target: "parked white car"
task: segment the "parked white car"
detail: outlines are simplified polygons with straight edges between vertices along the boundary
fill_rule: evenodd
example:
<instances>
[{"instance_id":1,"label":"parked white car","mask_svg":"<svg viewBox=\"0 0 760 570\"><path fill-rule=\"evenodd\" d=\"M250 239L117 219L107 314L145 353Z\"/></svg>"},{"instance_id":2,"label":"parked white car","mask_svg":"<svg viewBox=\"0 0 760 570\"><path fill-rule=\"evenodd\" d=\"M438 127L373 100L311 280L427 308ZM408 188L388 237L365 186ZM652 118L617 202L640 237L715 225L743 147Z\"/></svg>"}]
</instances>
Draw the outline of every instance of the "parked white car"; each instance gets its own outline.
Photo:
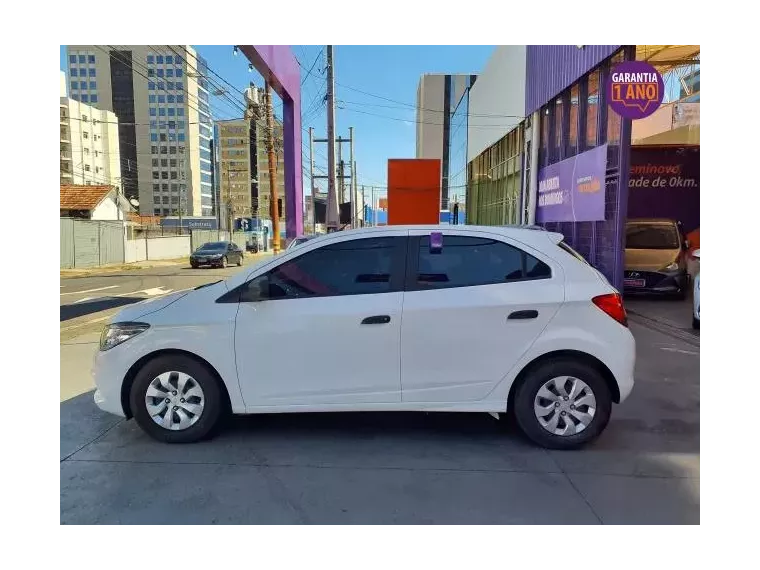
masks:
<instances>
[{"instance_id":1,"label":"parked white car","mask_svg":"<svg viewBox=\"0 0 760 570\"><path fill-rule=\"evenodd\" d=\"M693 329L701 329L705 324L705 266L704 262L705 252L705 248L701 247L691 254L699 263L699 271L694 279L694 302L691 320L691 325Z\"/></svg>"},{"instance_id":2,"label":"parked white car","mask_svg":"<svg viewBox=\"0 0 760 570\"><path fill-rule=\"evenodd\" d=\"M561 235L534 229L507 227L389 226L338 232L318 237L236 274L227 280L124 308L104 330L94 364L95 402L105 411L132 418L150 435L164 442L192 442L210 435L224 414L344 411L420 411L513 413L522 431L537 444L552 448L575 448L597 437L609 421L612 402L621 403L632 390L635 349L621 297L605 278L565 244Z\"/></svg>"}]
</instances>

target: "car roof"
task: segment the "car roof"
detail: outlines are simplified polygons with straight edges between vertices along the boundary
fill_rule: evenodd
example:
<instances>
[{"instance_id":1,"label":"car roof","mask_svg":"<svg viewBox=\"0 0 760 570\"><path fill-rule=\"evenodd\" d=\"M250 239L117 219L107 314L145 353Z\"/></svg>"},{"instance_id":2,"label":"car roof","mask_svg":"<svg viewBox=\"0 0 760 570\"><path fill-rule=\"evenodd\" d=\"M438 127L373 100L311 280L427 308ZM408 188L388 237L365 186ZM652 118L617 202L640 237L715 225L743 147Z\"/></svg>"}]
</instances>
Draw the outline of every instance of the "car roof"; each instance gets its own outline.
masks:
<instances>
[{"instance_id":1,"label":"car roof","mask_svg":"<svg viewBox=\"0 0 760 570\"><path fill-rule=\"evenodd\" d=\"M389 231L413 231L448 232L486 233L503 235L527 244L546 245L547 241L557 244L565 238L559 233L546 231L543 227L535 225L514 225L492 226L464 225L439 225L429 224L427 225L391 225L352 229L348 229L331 233L313 236L314 241L324 241L336 236L357 237L367 237Z\"/></svg>"}]
</instances>

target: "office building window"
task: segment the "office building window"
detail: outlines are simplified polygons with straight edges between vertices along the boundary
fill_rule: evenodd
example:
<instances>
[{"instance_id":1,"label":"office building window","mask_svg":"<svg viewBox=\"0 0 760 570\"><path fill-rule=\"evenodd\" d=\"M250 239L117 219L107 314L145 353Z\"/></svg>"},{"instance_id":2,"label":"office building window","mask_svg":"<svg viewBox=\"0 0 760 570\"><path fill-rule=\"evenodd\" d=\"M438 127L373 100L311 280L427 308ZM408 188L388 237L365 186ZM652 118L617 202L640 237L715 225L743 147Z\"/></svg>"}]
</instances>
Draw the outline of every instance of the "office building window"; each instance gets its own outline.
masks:
<instances>
[{"instance_id":1,"label":"office building window","mask_svg":"<svg viewBox=\"0 0 760 570\"><path fill-rule=\"evenodd\" d=\"M167 135L165 133L161 133L160 136L160 141L162 142L166 142L167 140Z\"/></svg>"},{"instance_id":2,"label":"office building window","mask_svg":"<svg viewBox=\"0 0 760 570\"><path fill-rule=\"evenodd\" d=\"M161 166L164 167L168 167L168 160L166 159L161 159Z\"/></svg>"},{"instance_id":3,"label":"office building window","mask_svg":"<svg viewBox=\"0 0 760 570\"><path fill-rule=\"evenodd\" d=\"M157 113L156 108L152 107L150 109L149 107L149 112L150 116L156 116Z\"/></svg>"},{"instance_id":4,"label":"office building window","mask_svg":"<svg viewBox=\"0 0 760 570\"><path fill-rule=\"evenodd\" d=\"M169 197L167 196L162 196L161 199L163 204L168 204L169 202Z\"/></svg>"},{"instance_id":5,"label":"office building window","mask_svg":"<svg viewBox=\"0 0 760 570\"><path fill-rule=\"evenodd\" d=\"M153 171L152 174L152 178L156 180L158 180L160 175L158 171Z\"/></svg>"},{"instance_id":6,"label":"office building window","mask_svg":"<svg viewBox=\"0 0 760 570\"><path fill-rule=\"evenodd\" d=\"M175 109L173 108L168 108L168 116L175 116Z\"/></svg>"},{"instance_id":7,"label":"office building window","mask_svg":"<svg viewBox=\"0 0 760 570\"><path fill-rule=\"evenodd\" d=\"M168 172L164 171L162 172L161 173L161 178L164 179L168 179Z\"/></svg>"},{"instance_id":8,"label":"office building window","mask_svg":"<svg viewBox=\"0 0 760 570\"><path fill-rule=\"evenodd\" d=\"M168 136L169 141L174 142L176 142L176 134L172 132L170 132Z\"/></svg>"},{"instance_id":9,"label":"office building window","mask_svg":"<svg viewBox=\"0 0 760 570\"><path fill-rule=\"evenodd\" d=\"M157 121L155 120L151 120L149 124L151 129L154 130L157 128Z\"/></svg>"},{"instance_id":10,"label":"office building window","mask_svg":"<svg viewBox=\"0 0 760 570\"><path fill-rule=\"evenodd\" d=\"M160 216L161 214L161 208L154 208L154 215L156 216Z\"/></svg>"},{"instance_id":11,"label":"office building window","mask_svg":"<svg viewBox=\"0 0 760 570\"><path fill-rule=\"evenodd\" d=\"M171 179L176 180L177 178L177 172L175 171L171 171L170 175Z\"/></svg>"},{"instance_id":12,"label":"office building window","mask_svg":"<svg viewBox=\"0 0 760 570\"><path fill-rule=\"evenodd\" d=\"M93 55L88 55L88 63L94 64L95 62L95 56Z\"/></svg>"},{"instance_id":13,"label":"office building window","mask_svg":"<svg viewBox=\"0 0 760 570\"><path fill-rule=\"evenodd\" d=\"M165 100L165 95L158 95L158 103L165 103L166 99Z\"/></svg>"},{"instance_id":14,"label":"office building window","mask_svg":"<svg viewBox=\"0 0 760 570\"><path fill-rule=\"evenodd\" d=\"M96 75L96 69L94 68L89 68L88 71L88 75L91 77L95 77Z\"/></svg>"},{"instance_id":15,"label":"office building window","mask_svg":"<svg viewBox=\"0 0 760 570\"><path fill-rule=\"evenodd\" d=\"M166 129L167 125L166 121L159 121L159 129L163 130Z\"/></svg>"},{"instance_id":16,"label":"office building window","mask_svg":"<svg viewBox=\"0 0 760 570\"><path fill-rule=\"evenodd\" d=\"M77 56L75 55L70 55L69 58L70 63L76 63L77 61Z\"/></svg>"},{"instance_id":17,"label":"office building window","mask_svg":"<svg viewBox=\"0 0 760 570\"><path fill-rule=\"evenodd\" d=\"M155 90L156 86L154 82L150 81L148 83L148 89L151 90Z\"/></svg>"},{"instance_id":18,"label":"office building window","mask_svg":"<svg viewBox=\"0 0 760 570\"><path fill-rule=\"evenodd\" d=\"M80 89L85 90L87 89L87 82L85 81L81 81L80 84Z\"/></svg>"},{"instance_id":19,"label":"office building window","mask_svg":"<svg viewBox=\"0 0 760 570\"><path fill-rule=\"evenodd\" d=\"M95 81L91 81L90 80L89 85L90 90L96 90L96 83Z\"/></svg>"},{"instance_id":20,"label":"office building window","mask_svg":"<svg viewBox=\"0 0 760 570\"><path fill-rule=\"evenodd\" d=\"M177 123L178 129L183 130L184 130L185 126L185 121L183 120L178 120Z\"/></svg>"},{"instance_id":21,"label":"office building window","mask_svg":"<svg viewBox=\"0 0 760 570\"><path fill-rule=\"evenodd\" d=\"M183 73L183 71L181 68L177 68L175 74L176 77L182 77Z\"/></svg>"},{"instance_id":22,"label":"office building window","mask_svg":"<svg viewBox=\"0 0 760 570\"><path fill-rule=\"evenodd\" d=\"M157 133L152 133L151 132L150 137L151 142L156 142L158 141L158 137Z\"/></svg>"},{"instance_id":23,"label":"office building window","mask_svg":"<svg viewBox=\"0 0 760 570\"><path fill-rule=\"evenodd\" d=\"M171 90L174 89L174 86L173 82L169 81L167 81L166 84L166 88L167 90Z\"/></svg>"},{"instance_id":24,"label":"office building window","mask_svg":"<svg viewBox=\"0 0 760 570\"><path fill-rule=\"evenodd\" d=\"M153 190L154 192L158 192L160 188L160 185L157 183L155 183L151 186L153 186Z\"/></svg>"},{"instance_id":25,"label":"office building window","mask_svg":"<svg viewBox=\"0 0 760 570\"><path fill-rule=\"evenodd\" d=\"M89 137L89 133L87 131L83 131L82 135L83 139L88 139Z\"/></svg>"},{"instance_id":26,"label":"office building window","mask_svg":"<svg viewBox=\"0 0 760 570\"><path fill-rule=\"evenodd\" d=\"M82 64L86 63L86 56L84 55L79 55L78 57L78 61L81 65Z\"/></svg>"},{"instance_id":27,"label":"office building window","mask_svg":"<svg viewBox=\"0 0 760 570\"><path fill-rule=\"evenodd\" d=\"M161 200L161 197L154 194L153 199L154 204L160 204ZM154 190L157 185L154 184Z\"/></svg>"},{"instance_id":28,"label":"office building window","mask_svg":"<svg viewBox=\"0 0 760 570\"><path fill-rule=\"evenodd\" d=\"M87 72L86 68L79 68L79 76L81 77L85 77L87 76Z\"/></svg>"},{"instance_id":29,"label":"office building window","mask_svg":"<svg viewBox=\"0 0 760 570\"><path fill-rule=\"evenodd\" d=\"M147 71L148 77L154 77L155 75L155 71L153 68L149 68Z\"/></svg>"},{"instance_id":30,"label":"office building window","mask_svg":"<svg viewBox=\"0 0 760 570\"><path fill-rule=\"evenodd\" d=\"M154 56L153 54L149 54L147 57L147 63L149 64L153 64L154 62Z\"/></svg>"},{"instance_id":31,"label":"office building window","mask_svg":"<svg viewBox=\"0 0 760 570\"><path fill-rule=\"evenodd\" d=\"M178 190L178 185L175 183L173 183L169 186L171 186L171 191L173 192L177 192Z\"/></svg>"},{"instance_id":32,"label":"office building window","mask_svg":"<svg viewBox=\"0 0 760 570\"><path fill-rule=\"evenodd\" d=\"M152 158L152 167L157 168L159 165L159 160L156 158Z\"/></svg>"},{"instance_id":33,"label":"office building window","mask_svg":"<svg viewBox=\"0 0 760 570\"><path fill-rule=\"evenodd\" d=\"M159 78L163 78L164 76L164 71L162 68L158 68L156 71L156 73Z\"/></svg>"},{"instance_id":34,"label":"office building window","mask_svg":"<svg viewBox=\"0 0 760 570\"><path fill-rule=\"evenodd\" d=\"M177 116L184 116L184 108L177 108ZM179 99L177 102L180 103ZM181 96L178 96L178 100L179 98Z\"/></svg>"},{"instance_id":35,"label":"office building window","mask_svg":"<svg viewBox=\"0 0 760 570\"><path fill-rule=\"evenodd\" d=\"M82 94L81 97L81 102L86 103L90 102L87 94Z\"/></svg>"},{"instance_id":36,"label":"office building window","mask_svg":"<svg viewBox=\"0 0 760 570\"><path fill-rule=\"evenodd\" d=\"M92 94L90 97L90 102L93 103L97 103L98 101L98 97L96 94Z\"/></svg>"},{"instance_id":37,"label":"office building window","mask_svg":"<svg viewBox=\"0 0 760 570\"><path fill-rule=\"evenodd\" d=\"M184 102L184 97L185 96L177 94L179 95L176 95L176 102L181 104L182 103Z\"/></svg>"},{"instance_id":38,"label":"office building window","mask_svg":"<svg viewBox=\"0 0 760 570\"><path fill-rule=\"evenodd\" d=\"M179 198L177 197L179 196L172 196L171 199L171 203L174 204L178 203Z\"/></svg>"},{"instance_id":39,"label":"office building window","mask_svg":"<svg viewBox=\"0 0 760 570\"><path fill-rule=\"evenodd\" d=\"M156 63L163 64L164 62L164 56L162 55L157 55L156 58Z\"/></svg>"},{"instance_id":40,"label":"office building window","mask_svg":"<svg viewBox=\"0 0 760 570\"><path fill-rule=\"evenodd\" d=\"M181 82L176 82L175 84L175 88L177 91L181 91L183 90L183 86Z\"/></svg>"},{"instance_id":41,"label":"office building window","mask_svg":"<svg viewBox=\"0 0 760 570\"><path fill-rule=\"evenodd\" d=\"M159 90L163 90L165 89L165 85L164 82L159 81L157 84L158 91Z\"/></svg>"},{"instance_id":42,"label":"office building window","mask_svg":"<svg viewBox=\"0 0 760 570\"><path fill-rule=\"evenodd\" d=\"M171 94L167 96L167 102L170 103L175 103L175 95Z\"/></svg>"},{"instance_id":43,"label":"office building window","mask_svg":"<svg viewBox=\"0 0 760 570\"><path fill-rule=\"evenodd\" d=\"M156 103L156 96L155 94L151 94L150 96L149 94L149 103L153 104Z\"/></svg>"},{"instance_id":44,"label":"office building window","mask_svg":"<svg viewBox=\"0 0 760 570\"><path fill-rule=\"evenodd\" d=\"M176 168L177 164L177 159L170 159L170 166L174 168Z\"/></svg>"},{"instance_id":45,"label":"office building window","mask_svg":"<svg viewBox=\"0 0 760 570\"><path fill-rule=\"evenodd\" d=\"M166 108L162 107L158 109L159 116L166 116Z\"/></svg>"},{"instance_id":46,"label":"office building window","mask_svg":"<svg viewBox=\"0 0 760 570\"><path fill-rule=\"evenodd\" d=\"M160 148L161 152L159 153L163 154L167 154L167 147L165 146L161 146Z\"/></svg>"},{"instance_id":47,"label":"office building window","mask_svg":"<svg viewBox=\"0 0 760 570\"><path fill-rule=\"evenodd\" d=\"M152 145L151 148L151 153L154 154L158 154L158 146L156 145Z\"/></svg>"},{"instance_id":48,"label":"office building window","mask_svg":"<svg viewBox=\"0 0 760 570\"><path fill-rule=\"evenodd\" d=\"M177 154L177 147L173 146L169 147L170 154Z\"/></svg>"},{"instance_id":49,"label":"office building window","mask_svg":"<svg viewBox=\"0 0 760 570\"><path fill-rule=\"evenodd\" d=\"M71 68L70 71L70 76L72 77L76 77L78 76L78 72L76 68Z\"/></svg>"},{"instance_id":50,"label":"office building window","mask_svg":"<svg viewBox=\"0 0 760 570\"><path fill-rule=\"evenodd\" d=\"M178 137L177 138L178 142L185 142L185 133L178 133Z\"/></svg>"},{"instance_id":51,"label":"office building window","mask_svg":"<svg viewBox=\"0 0 760 570\"><path fill-rule=\"evenodd\" d=\"M168 184L166 183L162 183L161 186L163 191L167 191L168 189Z\"/></svg>"},{"instance_id":52,"label":"office building window","mask_svg":"<svg viewBox=\"0 0 760 570\"><path fill-rule=\"evenodd\" d=\"M174 70L173 68L169 68L167 69L166 70L166 77L173 77L174 75Z\"/></svg>"},{"instance_id":53,"label":"office building window","mask_svg":"<svg viewBox=\"0 0 760 570\"><path fill-rule=\"evenodd\" d=\"M172 64L173 62L173 56L169 55L165 56L165 63L168 64Z\"/></svg>"},{"instance_id":54,"label":"office building window","mask_svg":"<svg viewBox=\"0 0 760 570\"><path fill-rule=\"evenodd\" d=\"M171 129L175 129L176 127L176 122L171 120L169 121L168 122L168 128ZM171 112L171 109L170 110Z\"/></svg>"},{"instance_id":55,"label":"office building window","mask_svg":"<svg viewBox=\"0 0 760 570\"><path fill-rule=\"evenodd\" d=\"M71 89L73 90L77 90L78 88L78 82L76 81L72 81L71 84Z\"/></svg>"}]
</instances>

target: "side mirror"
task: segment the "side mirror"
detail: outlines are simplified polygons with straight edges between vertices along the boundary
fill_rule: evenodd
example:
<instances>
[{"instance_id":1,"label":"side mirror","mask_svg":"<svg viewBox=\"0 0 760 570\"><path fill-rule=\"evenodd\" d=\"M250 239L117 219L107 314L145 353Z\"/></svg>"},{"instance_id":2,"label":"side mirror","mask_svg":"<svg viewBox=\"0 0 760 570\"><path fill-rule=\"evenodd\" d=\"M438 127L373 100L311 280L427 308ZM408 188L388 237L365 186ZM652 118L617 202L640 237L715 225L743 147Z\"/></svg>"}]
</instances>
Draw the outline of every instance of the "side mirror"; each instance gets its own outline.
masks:
<instances>
[{"instance_id":1,"label":"side mirror","mask_svg":"<svg viewBox=\"0 0 760 570\"><path fill-rule=\"evenodd\" d=\"M280 286L271 282L268 277L260 279L257 294L259 300L268 300L286 297L287 295L286 291Z\"/></svg>"},{"instance_id":2,"label":"side mirror","mask_svg":"<svg viewBox=\"0 0 760 570\"><path fill-rule=\"evenodd\" d=\"M685 241L684 239L682 246L684 250L688 250L690 247L690 242L687 238Z\"/></svg>"},{"instance_id":3,"label":"side mirror","mask_svg":"<svg viewBox=\"0 0 760 570\"><path fill-rule=\"evenodd\" d=\"M698 249L693 252L692 251L692 256L697 259L700 259L700 249Z\"/></svg>"}]
</instances>

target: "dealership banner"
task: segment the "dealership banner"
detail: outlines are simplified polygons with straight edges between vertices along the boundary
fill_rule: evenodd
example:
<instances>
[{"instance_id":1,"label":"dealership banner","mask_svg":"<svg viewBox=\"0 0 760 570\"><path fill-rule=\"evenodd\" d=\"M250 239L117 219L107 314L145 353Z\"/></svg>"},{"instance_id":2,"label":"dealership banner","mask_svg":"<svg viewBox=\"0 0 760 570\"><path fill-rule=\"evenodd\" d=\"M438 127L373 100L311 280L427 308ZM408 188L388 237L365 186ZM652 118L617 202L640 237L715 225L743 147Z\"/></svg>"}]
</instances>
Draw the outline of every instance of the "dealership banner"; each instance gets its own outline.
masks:
<instances>
[{"instance_id":1,"label":"dealership banner","mask_svg":"<svg viewBox=\"0 0 760 570\"><path fill-rule=\"evenodd\" d=\"M686 233L700 227L700 150L698 146L631 146L630 160L628 218L667 218L682 222Z\"/></svg>"},{"instance_id":2,"label":"dealership banner","mask_svg":"<svg viewBox=\"0 0 760 570\"><path fill-rule=\"evenodd\" d=\"M562 222L599 221L604 220L605 194L605 178L607 158L607 146L606 144L540 169L538 176L538 196L536 219L537 223L554 222Z\"/></svg>"}]
</instances>

